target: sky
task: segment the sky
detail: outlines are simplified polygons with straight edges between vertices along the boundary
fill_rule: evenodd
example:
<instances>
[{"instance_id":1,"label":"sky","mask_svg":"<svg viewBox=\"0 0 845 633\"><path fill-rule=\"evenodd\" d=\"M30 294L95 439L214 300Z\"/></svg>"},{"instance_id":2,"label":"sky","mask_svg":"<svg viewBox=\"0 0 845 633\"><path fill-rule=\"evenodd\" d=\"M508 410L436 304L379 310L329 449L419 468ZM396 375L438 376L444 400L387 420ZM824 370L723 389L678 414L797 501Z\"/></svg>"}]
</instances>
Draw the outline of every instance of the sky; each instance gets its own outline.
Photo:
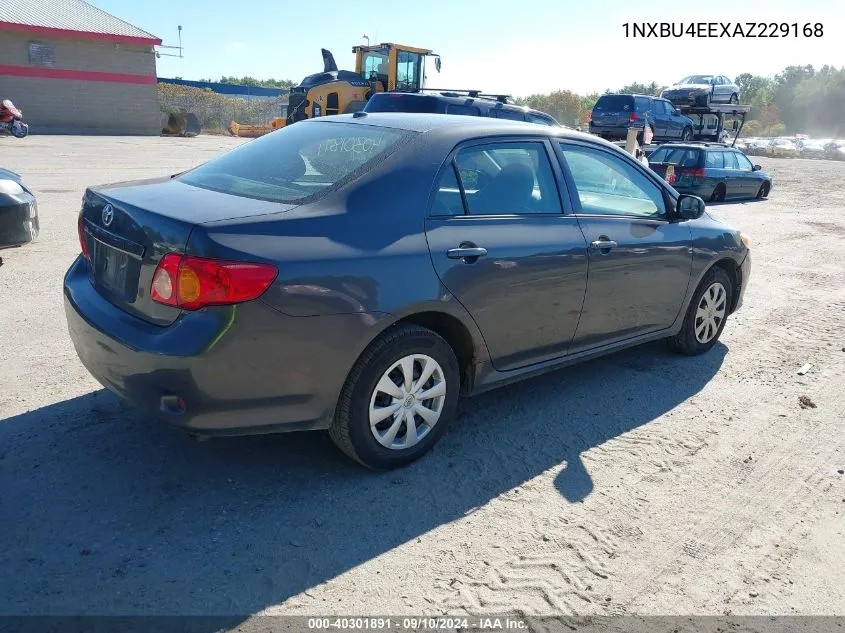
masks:
<instances>
[{"instance_id":1,"label":"sky","mask_svg":"<svg viewBox=\"0 0 845 633\"><path fill-rule=\"evenodd\" d=\"M182 25L183 59L162 57L158 61L158 76L195 79L227 75L298 80L322 69L320 47L331 50L340 68L354 70L353 45L366 43L362 36L368 33L373 43L388 41L435 50L442 58L441 74L428 70L428 87L474 89L517 96L567 89L580 93L601 92L637 81L668 85L689 74L703 73L735 76L743 72L772 76L788 65L845 66L845 0L781 0L684 2L680 0L483 0L427 0L408 2L361 0L326 0L311 2L276 0L91 0L96 5L174 45L177 41L177 25ZM755 38L625 38L624 23L684 22L748 23L760 21L797 24L800 34L805 23L822 23L823 37Z\"/></svg>"}]
</instances>

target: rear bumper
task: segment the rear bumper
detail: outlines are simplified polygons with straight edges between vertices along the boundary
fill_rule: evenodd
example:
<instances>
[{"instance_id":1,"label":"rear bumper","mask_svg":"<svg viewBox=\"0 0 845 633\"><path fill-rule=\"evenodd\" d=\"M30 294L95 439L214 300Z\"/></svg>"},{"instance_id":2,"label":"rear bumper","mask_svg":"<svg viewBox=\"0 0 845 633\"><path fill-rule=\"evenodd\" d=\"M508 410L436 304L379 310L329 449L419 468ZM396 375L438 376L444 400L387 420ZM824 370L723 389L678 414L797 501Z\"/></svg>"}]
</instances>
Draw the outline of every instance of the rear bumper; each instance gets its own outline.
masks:
<instances>
[{"instance_id":1,"label":"rear bumper","mask_svg":"<svg viewBox=\"0 0 845 633\"><path fill-rule=\"evenodd\" d=\"M163 421L193 433L233 435L328 428L347 372L359 353L357 345L370 330L374 317L366 314L317 317L289 317L259 301L183 314L169 327L158 327L132 316L113 306L96 292L87 277L86 263L80 257L65 275L64 302L69 332L78 356L90 373L105 387Z\"/></svg>"},{"instance_id":2,"label":"rear bumper","mask_svg":"<svg viewBox=\"0 0 845 633\"><path fill-rule=\"evenodd\" d=\"M0 193L0 248L5 248L19 246L34 240L39 231L39 221L37 213L37 204L35 198L27 192L13 196Z\"/></svg>"},{"instance_id":3,"label":"rear bumper","mask_svg":"<svg viewBox=\"0 0 845 633\"><path fill-rule=\"evenodd\" d=\"M627 125L617 126L610 126L596 125L591 122L589 128L590 133L609 140L623 140L627 138L628 130L629 129Z\"/></svg>"},{"instance_id":4,"label":"rear bumper","mask_svg":"<svg viewBox=\"0 0 845 633\"><path fill-rule=\"evenodd\" d=\"M672 187L680 193L698 196L706 201L713 195L716 184L711 182L711 183L684 185L673 184Z\"/></svg>"}]
</instances>

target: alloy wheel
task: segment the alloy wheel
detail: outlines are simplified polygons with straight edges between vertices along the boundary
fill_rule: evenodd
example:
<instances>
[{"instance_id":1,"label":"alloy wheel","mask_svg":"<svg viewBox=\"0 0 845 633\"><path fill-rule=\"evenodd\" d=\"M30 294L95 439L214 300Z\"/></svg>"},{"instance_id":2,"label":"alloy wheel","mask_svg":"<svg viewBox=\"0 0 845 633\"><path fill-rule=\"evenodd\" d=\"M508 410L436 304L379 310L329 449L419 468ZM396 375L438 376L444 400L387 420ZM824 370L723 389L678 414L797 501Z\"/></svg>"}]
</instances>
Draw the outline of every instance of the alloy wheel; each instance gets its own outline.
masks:
<instances>
[{"instance_id":1,"label":"alloy wheel","mask_svg":"<svg viewBox=\"0 0 845 633\"><path fill-rule=\"evenodd\" d=\"M727 291L721 282L715 282L706 289L699 302L696 313L694 329L696 340L700 343L705 344L709 342L717 335L726 315L726 309Z\"/></svg>"},{"instance_id":2,"label":"alloy wheel","mask_svg":"<svg viewBox=\"0 0 845 633\"><path fill-rule=\"evenodd\" d=\"M406 449L415 445L428 435L441 416L446 395L446 382L444 372L439 363L429 356L422 354L411 354L396 361L384 373L375 388L370 399L369 414L370 429L374 437L382 446L394 450Z\"/></svg>"}]
</instances>

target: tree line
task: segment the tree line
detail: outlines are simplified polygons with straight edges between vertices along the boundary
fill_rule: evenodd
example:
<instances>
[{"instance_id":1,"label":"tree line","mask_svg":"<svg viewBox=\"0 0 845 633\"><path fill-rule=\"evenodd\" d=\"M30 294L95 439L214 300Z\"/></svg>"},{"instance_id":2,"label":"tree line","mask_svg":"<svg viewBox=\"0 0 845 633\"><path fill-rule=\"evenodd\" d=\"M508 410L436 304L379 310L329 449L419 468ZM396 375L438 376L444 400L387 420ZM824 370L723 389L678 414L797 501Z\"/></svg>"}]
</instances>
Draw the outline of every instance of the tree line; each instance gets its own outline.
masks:
<instances>
[{"instance_id":1,"label":"tree line","mask_svg":"<svg viewBox=\"0 0 845 633\"><path fill-rule=\"evenodd\" d=\"M845 137L845 69L826 65L817 71L812 65L800 66L789 66L773 77L742 73L733 79L740 88L741 102L752 106L742 132L744 136L775 136L784 134L804 133L815 136ZM517 99L517 103L548 113L565 125L586 127L592 109L600 94L579 95L569 90L558 90L548 94L535 94ZM614 90L606 90L605 94L613 92L645 94L657 96L665 87L653 81L649 84L636 82Z\"/></svg>"}]
</instances>

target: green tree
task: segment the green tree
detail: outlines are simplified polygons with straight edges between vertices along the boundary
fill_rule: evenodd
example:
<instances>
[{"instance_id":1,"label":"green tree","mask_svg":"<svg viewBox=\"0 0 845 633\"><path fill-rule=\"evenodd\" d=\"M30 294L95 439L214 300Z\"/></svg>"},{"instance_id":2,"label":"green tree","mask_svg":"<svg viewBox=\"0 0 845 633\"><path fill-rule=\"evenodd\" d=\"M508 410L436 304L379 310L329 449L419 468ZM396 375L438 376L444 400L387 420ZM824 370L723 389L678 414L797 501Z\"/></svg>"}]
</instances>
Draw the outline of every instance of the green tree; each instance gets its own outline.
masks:
<instances>
[{"instance_id":1,"label":"green tree","mask_svg":"<svg viewBox=\"0 0 845 633\"><path fill-rule=\"evenodd\" d=\"M803 113L796 106L794 100L797 86L803 81L812 77L816 74L812 65L805 66L789 66L775 77L774 101L779 107L784 124L789 131L798 131L803 120Z\"/></svg>"},{"instance_id":2,"label":"green tree","mask_svg":"<svg viewBox=\"0 0 845 633\"><path fill-rule=\"evenodd\" d=\"M795 111L793 123L796 131L838 137L845 135L845 110L841 105L845 100L845 68L839 69L829 66L825 66L811 77L802 80L794 87L793 104Z\"/></svg>"},{"instance_id":3,"label":"green tree","mask_svg":"<svg viewBox=\"0 0 845 633\"><path fill-rule=\"evenodd\" d=\"M621 88L615 92L624 93L642 94L656 96L658 95L661 88L656 82L652 81L650 84L646 84L637 82L634 82Z\"/></svg>"}]
</instances>

